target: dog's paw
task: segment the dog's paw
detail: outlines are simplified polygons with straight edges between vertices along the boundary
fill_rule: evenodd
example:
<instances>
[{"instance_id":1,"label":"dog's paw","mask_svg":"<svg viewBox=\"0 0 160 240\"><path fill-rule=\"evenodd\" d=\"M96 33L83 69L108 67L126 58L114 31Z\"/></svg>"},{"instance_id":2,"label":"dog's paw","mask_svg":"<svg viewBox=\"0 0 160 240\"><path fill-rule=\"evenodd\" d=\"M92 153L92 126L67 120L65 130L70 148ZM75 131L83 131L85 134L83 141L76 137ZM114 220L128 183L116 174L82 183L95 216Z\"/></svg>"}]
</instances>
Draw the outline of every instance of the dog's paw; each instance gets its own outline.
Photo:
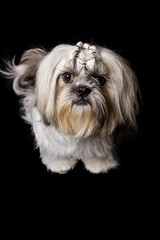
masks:
<instances>
[{"instance_id":1,"label":"dog's paw","mask_svg":"<svg viewBox=\"0 0 160 240\"><path fill-rule=\"evenodd\" d=\"M119 164L114 159L110 160L102 158L103 159L98 159L94 158L96 159L83 160L83 164L84 163L86 169L92 173L96 173L94 174L100 173L104 173L109 172L107 171L118 166Z\"/></svg>"},{"instance_id":2,"label":"dog's paw","mask_svg":"<svg viewBox=\"0 0 160 240\"><path fill-rule=\"evenodd\" d=\"M63 174L67 173L69 170L73 169L77 162L75 159L71 158L66 159L62 159L58 158L60 159L55 159L52 161L51 161L48 163L47 164L45 163L47 165L47 169L53 172Z\"/></svg>"}]
</instances>

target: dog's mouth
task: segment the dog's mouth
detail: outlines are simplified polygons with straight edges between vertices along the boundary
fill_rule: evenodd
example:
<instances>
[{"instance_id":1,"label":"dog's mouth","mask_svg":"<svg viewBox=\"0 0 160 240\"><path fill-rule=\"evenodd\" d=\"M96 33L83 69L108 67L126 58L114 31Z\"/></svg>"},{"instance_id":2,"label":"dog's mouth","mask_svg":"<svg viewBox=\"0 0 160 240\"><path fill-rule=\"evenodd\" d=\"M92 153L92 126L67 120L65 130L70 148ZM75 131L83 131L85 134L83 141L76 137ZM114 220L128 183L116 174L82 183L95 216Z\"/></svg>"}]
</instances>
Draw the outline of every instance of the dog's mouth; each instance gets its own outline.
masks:
<instances>
[{"instance_id":1,"label":"dog's mouth","mask_svg":"<svg viewBox=\"0 0 160 240\"><path fill-rule=\"evenodd\" d=\"M77 100L73 103L76 105L81 106L91 105L90 101L88 99L82 98Z\"/></svg>"}]
</instances>

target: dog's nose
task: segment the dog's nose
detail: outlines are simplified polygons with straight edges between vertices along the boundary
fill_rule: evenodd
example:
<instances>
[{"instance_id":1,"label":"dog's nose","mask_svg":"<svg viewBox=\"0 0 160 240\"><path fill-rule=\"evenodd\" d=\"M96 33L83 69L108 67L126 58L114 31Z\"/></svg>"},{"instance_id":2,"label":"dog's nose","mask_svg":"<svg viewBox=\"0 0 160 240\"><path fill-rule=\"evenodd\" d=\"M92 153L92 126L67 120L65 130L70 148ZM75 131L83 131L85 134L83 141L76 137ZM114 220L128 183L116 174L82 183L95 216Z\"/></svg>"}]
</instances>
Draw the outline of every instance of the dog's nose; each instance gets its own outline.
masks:
<instances>
[{"instance_id":1,"label":"dog's nose","mask_svg":"<svg viewBox=\"0 0 160 240\"><path fill-rule=\"evenodd\" d=\"M76 90L76 93L78 97L82 97L82 98L86 97L90 94L91 90L89 87L85 86L81 86L83 85L79 86Z\"/></svg>"}]
</instances>

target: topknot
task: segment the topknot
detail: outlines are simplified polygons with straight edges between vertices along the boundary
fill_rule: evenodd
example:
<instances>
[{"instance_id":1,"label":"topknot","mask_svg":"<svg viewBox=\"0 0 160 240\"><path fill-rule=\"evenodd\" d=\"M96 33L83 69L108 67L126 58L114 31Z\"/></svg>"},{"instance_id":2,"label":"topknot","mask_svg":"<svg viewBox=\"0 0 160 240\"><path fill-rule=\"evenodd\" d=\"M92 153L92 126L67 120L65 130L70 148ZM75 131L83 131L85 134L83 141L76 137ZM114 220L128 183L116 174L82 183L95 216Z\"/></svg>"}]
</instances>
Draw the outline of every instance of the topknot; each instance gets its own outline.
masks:
<instances>
[{"instance_id":1,"label":"topknot","mask_svg":"<svg viewBox=\"0 0 160 240\"><path fill-rule=\"evenodd\" d=\"M88 43L84 43L80 41L80 42L77 43L75 47L75 49L73 53L73 57L77 57L78 55L82 49L88 50L93 56L95 59L97 56L97 51L96 46L90 45Z\"/></svg>"}]
</instances>

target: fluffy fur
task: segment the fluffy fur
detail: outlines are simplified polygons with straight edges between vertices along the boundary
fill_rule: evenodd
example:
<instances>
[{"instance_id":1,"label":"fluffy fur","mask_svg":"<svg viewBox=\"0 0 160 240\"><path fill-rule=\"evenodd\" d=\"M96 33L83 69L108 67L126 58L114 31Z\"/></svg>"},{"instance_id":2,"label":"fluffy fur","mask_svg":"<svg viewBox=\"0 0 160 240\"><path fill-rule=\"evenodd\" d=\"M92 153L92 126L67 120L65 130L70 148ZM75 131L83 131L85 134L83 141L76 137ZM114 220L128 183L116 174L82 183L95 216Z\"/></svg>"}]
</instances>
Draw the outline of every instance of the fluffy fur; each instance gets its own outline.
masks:
<instances>
[{"instance_id":1,"label":"fluffy fur","mask_svg":"<svg viewBox=\"0 0 160 240\"><path fill-rule=\"evenodd\" d=\"M136 115L138 107L137 96L138 84L134 73L127 62L120 56L111 50L103 47L90 45L86 43L78 42L75 46L71 45L63 44L57 46L49 53L42 49L38 48L27 50L22 56L18 65L15 65L14 60L8 64L7 72L2 72L9 78L14 79L13 84L13 88L16 94L22 96L23 101L24 117L32 126L38 148L39 147L42 160L49 170L59 173L65 173L76 165L78 160L83 161L86 169L93 173L107 172L108 170L117 166L118 164L113 148L112 137L115 130L118 125L126 124L132 127L136 127Z\"/></svg>"}]
</instances>

